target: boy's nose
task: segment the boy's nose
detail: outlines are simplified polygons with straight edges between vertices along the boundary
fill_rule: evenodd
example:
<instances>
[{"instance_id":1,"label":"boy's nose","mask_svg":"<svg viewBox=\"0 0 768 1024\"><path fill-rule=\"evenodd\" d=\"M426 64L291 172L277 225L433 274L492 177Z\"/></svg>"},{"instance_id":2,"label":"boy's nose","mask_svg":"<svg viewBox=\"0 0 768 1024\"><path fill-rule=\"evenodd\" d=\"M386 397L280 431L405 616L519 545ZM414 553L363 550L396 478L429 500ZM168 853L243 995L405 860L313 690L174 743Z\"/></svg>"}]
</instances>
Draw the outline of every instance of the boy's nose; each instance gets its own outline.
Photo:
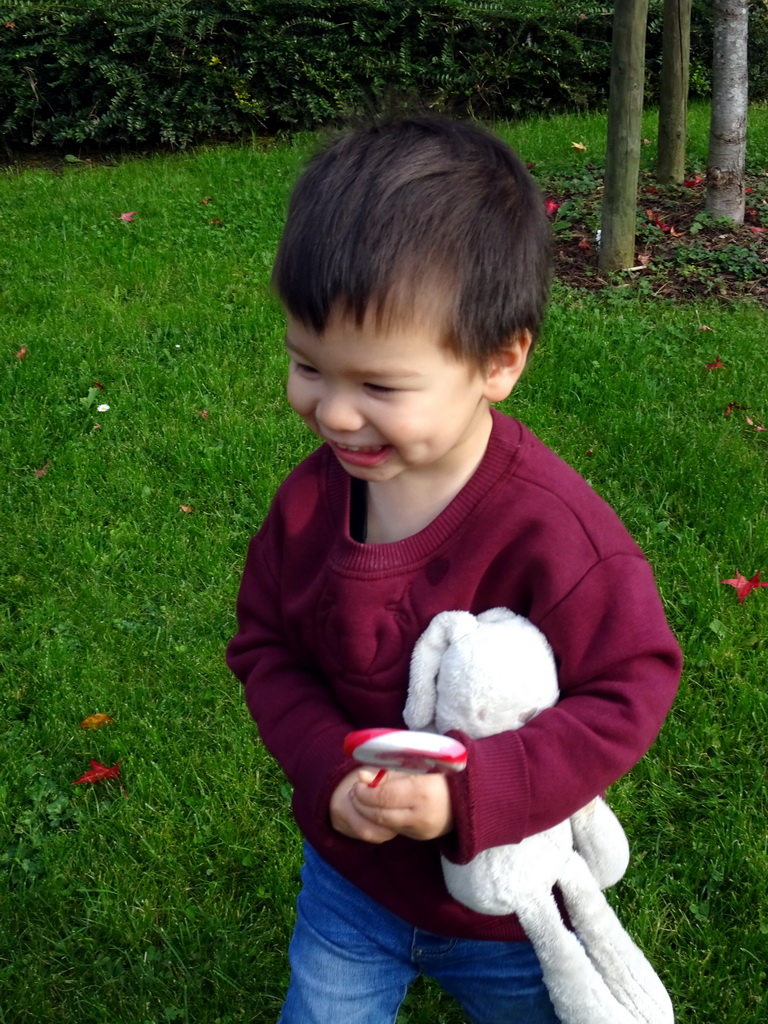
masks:
<instances>
[{"instance_id":1,"label":"boy's nose","mask_svg":"<svg viewBox=\"0 0 768 1024\"><path fill-rule=\"evenodd\" d=\"M341 432L348 432L357 430L363 425L364 421L354 404L348 397L336 392L324 394L316 406L315 415L319 425L328 433Z\"/></svg>"}]
</instances>

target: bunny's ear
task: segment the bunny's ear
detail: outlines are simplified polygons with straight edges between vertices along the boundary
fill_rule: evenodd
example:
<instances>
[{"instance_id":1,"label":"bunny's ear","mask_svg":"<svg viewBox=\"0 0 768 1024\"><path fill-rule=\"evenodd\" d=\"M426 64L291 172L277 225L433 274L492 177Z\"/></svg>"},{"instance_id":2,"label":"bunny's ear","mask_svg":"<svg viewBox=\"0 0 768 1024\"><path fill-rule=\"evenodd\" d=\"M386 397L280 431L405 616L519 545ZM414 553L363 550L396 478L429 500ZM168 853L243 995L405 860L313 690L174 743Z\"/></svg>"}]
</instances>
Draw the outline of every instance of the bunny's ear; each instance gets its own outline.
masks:
<instances>
[{"instance_id":1,"label":"bunny's ear","mask_svg":"<svg viewBox=\"0 0 768 1024\"><path fill-rule=\"evenodd\" d=\"M471 613L462 611L440 613L434 617L415 645L411 660L409 690L404 712L405 724L411 729L425 729L434 726L437 698L437 680L443 656L451 643L477 628L477 620Z\"/></svg>"},{"instance_id":2,"label":"bunny's ear","mask_svg":"<svg viewBox=\"0 0 768 1024\"><path fill-rule=\"evenodd\" d=\"M509 609L505 607L496 607L480 613L477 617L477 621L486 623L511 622L522 618L521 616L513 612Z\"/></svg>"}]
</instances>

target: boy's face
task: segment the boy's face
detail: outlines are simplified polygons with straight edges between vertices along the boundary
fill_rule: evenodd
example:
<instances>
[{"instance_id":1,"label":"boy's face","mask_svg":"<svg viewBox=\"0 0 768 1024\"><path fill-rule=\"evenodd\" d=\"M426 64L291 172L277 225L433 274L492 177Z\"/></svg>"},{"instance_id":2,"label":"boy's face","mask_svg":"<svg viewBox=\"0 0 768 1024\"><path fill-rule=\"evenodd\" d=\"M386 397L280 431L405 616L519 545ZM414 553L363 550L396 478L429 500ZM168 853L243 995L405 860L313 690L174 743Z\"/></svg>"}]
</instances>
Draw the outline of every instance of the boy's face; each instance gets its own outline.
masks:
<instances>
[{"instance_id":1,"label":"boy's face","mask_svg":"<svg viewBox=\"0 0 768 1024\"><path fill-rule=\"evenodd\" d=\"M381 327L368 317L360 327L351 318L332 317L322 335L287 315L286 347L291 360L287 388L289 402L314 433L328 443L347 473L376 485L397 479L431 486L473 472L483 455L491 428L489 403L506 398L523 370L529 339L525 337L486 372L455 357L442 343L439 330L426 324Z\"/></svg>"}]
</instances>

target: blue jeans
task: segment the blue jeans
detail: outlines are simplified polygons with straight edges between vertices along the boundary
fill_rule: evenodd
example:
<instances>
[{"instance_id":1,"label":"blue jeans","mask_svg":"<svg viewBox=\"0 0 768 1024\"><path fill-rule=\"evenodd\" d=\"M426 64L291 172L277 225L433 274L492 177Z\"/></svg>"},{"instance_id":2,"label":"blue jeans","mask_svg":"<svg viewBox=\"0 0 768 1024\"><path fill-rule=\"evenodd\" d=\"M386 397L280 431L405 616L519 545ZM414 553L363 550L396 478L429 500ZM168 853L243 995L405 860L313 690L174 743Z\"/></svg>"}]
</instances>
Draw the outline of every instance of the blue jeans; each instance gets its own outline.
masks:
<instances>
[{"instance_id":1,"label":"blue jeans","mask_svg":"<svg viewBox=\"0 0 768 1024\"><path fill-rule=\"evenodd\" d=\"M421 973L436 979L443 989L458 1000L473 1024L559 1024L543 982L538 960L529 942L505 942L444 938L416 928L384 909L337 873L305 843L305 862L302 872L303 886L297 901L297 921L290 948L291 980L279 1024L393 1024L410 983Z\"/></svg>"}]
</instances>

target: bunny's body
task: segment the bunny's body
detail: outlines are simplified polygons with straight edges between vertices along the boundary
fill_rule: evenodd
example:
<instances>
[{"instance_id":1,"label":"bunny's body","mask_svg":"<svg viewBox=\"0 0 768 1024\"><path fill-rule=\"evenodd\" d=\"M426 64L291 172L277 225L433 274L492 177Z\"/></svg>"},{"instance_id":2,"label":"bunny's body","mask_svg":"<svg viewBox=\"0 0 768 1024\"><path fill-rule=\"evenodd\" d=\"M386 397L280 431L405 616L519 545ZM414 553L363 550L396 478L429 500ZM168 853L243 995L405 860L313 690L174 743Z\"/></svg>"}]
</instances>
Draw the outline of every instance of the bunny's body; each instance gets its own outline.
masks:
<instances>
[{"instance_id":1,"label":"bunny's body","mask_svg":"<svg viewBox=\"0 0 768 1024\"><path fill-rule=\"evenodd\" d=\"M622 827L603 800L597 798L566 821L517 843L486 849L464 866L442 858L446 887L456 899L475 910L490 915L516 914L538 954L551 1000L563 1024L670 1024L674 1017L669 996L643 954L627 935L601 890L622 878L630 854ZM526 619L500 607L475 617L467 612L444 612L434 618L413 651L409 692L403 718L410 729L461 730L475 740L525 725L531 718L557 702L559 693L553 654L543 634ZM558 887L575 932L567 930L552 892Z\"/></svg>"}]
</instances>

